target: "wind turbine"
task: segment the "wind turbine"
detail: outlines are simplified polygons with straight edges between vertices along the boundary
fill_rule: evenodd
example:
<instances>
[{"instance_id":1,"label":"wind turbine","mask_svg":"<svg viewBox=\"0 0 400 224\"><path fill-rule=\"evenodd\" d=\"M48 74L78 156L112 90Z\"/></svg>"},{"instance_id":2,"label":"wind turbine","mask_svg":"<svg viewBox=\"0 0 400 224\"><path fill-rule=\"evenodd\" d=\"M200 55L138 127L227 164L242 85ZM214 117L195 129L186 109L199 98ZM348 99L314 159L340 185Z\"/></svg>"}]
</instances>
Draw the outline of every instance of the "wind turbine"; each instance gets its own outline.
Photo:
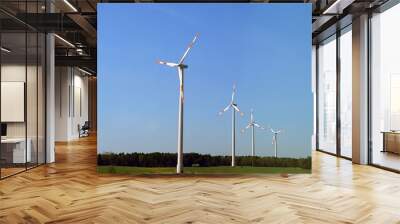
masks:
<instances>
[{"instance_id":1,"label":"wind turbine","mask_svg":"<svg viewBox=\"0 0 400 224\"><path fill-rule=\"evenodd\" d=\"M272 142L273 146L274 144L275 153L275 157L277 157L277 138L278 134L282 132L284 130L275 130L271 128L270 127L270 131L273 133Z\"/></svg>"},{"instance_id":2,"label":"wind turbine","mask_svg":"<svg viewBox=\"0 0 400 224\"><path fill-rule=\"evenodd\" d=\"M253 112L255 110L251 109L250 118L248 125L244 128L247 129L251 127L252 135L252 157L256 156L255 155L255 132L254 128L256 127L261 129L264 130L265 128L255 122ZM242 132L244 132L244 129L242 129Z\"/></svg>"},{"instance_id":3,"label":"wind turbine","mask_svg":"<svg viewBox=\"0 0 400 224\"><path fill-rule=\"evenodd\" d=\"M178 63L167 62L159 60L156 62L162 65L165 65L170 67L177 68L178 72L179 80L180 91L179 98L179 102L178 123L178 133L177 156L177 172L178 174L183 172L183 117L184 95L184 69L188 68L188 65L184 64L184 60L185 60L189 52L198 38L198 34L196 34L194 38L191 42L181 58Z\"/></svg>"},{"instance_id":4,"label":"wind turbine","mask_svg":"<svg viewBox=\"0 0 400 224\"><path fill-rule=\"evenodd\" d=\"M223 115L222 114L230 109L231 109L232 113L232 136L231 151L232 149L231 156L232 154L231 166L234 167L235 165L235 135L236 129L235 131L236 123L236 112L240 112L240 115L243 116L243 111L242 113L235 102L236 86L234 83L232 93L231 100L227 107L225 107L221 112L220 110L219 115Z\"/></svg>"}]
</instances>

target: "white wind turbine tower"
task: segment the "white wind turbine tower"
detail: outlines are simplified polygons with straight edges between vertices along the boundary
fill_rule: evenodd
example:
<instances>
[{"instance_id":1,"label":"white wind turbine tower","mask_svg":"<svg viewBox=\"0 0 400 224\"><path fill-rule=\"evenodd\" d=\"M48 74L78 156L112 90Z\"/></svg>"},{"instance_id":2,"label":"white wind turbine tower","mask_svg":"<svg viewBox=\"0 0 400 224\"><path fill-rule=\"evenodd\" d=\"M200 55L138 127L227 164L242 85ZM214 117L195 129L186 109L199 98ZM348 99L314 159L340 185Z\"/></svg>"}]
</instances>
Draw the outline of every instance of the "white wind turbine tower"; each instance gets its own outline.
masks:
<instances>
[{"instance_id":1,"label":"white wind turbine tower","mask_svg":"<svg viewBox=\"0 0 400 224\"><path fill-rule=\"evenodd\" d=\"M271 128L270 129L270 130L273 134L272 141L273 146L274 144L275 156L276 158L277 156L277 151L278 153L277 147L278 143L277 142L277 138L278 134L282 132L284 130L275 130Z\"/></svg>"},{"instance_id":2,"label":"white wind turbine tower","mask_svg":"<svg viewBox=\"0 0 400 224\"><path fill-rule=\"evenodd\" d=\"M184 70L188 67L184 62L185 59L196 41L198 37L197 33L194 38L186 50L178 63L174 63L162 61L161 60L157 61L157 63L171 67L176 68L177 68L178 72L180 88L179 102L178 123L178 135L177 156L177 173L182 173L183 169L183 117L184 95Z\"/></svg>"},{"instance_id":3,"label":"white wind turbine tower","mask_svg":"<svg viewBox=\"0 0 400 224\"><path fill-rule=\"evenodd\" d=\"M255 154L255 132L254 127L260 128L260 129L264 130L264 127L263 127L255 122L253 113L253 109L251 109L250 118L250 120L248 124L245 128L246 129L250 128L251 127L252 134L251 132L252 138L252 155L254 158ZM242 129L242 132L244 132L244 129Z\"/></svg>"},{"instance_id":4,"label":"white wind turbine tower","mask_svg":"<svg viewBox=\"0 0 400 224\"><path fill-rule=\"evenodd\" d=\"M241 116L243 116L243 112L240 112L241 111L240 110L235 102L236 87L235 83L233 86L233 90L230 103L229 102L228 106L221 111L220 110L219 115L223 115L222 114L230 109L231 109L232 113L232 136L231 151L232 149L231 156L232 154L231 166L234 167L235 165L235 138L236 140L235 135L236 129L235 131L236 123L236 112L239 112Z\"/></svg>"}]
</instances>

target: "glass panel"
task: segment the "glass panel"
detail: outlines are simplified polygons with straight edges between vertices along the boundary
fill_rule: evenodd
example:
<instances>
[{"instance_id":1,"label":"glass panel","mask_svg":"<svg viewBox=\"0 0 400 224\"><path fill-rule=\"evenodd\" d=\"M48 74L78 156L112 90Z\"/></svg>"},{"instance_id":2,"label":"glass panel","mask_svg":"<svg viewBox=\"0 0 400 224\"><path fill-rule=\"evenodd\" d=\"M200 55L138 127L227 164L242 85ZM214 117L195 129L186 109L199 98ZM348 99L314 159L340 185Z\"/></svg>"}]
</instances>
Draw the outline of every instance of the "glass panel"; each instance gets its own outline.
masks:
<instances>
[{"instance_id":1,"label":"glass panel","mask_svg":"<svg viewBox=\"0 0 400 224\"><path fill-rule=\"evenodd\" d=\"M319 116L318 137L318 143L319 149L332 153L336 153L336 36L333 36L319 46L318 51L318 95Z\"/></svg>"},{"instance_id":2,"label":"glass panel","mask_svg":"<svg viewBox=\"0 0 400 224\"><path fill-rule=\"evenodd\" d=\"M45 50L45 35L40 33L38 37L39 38L38 53L39 62L38 65L38 144L38 163L41 164L45 163L45 67L45 61L46 57Z\"/></svg>"},{"instance_id":3,"label":"glass panel","mask_svg":"<svg viewBox=\"0 0 400 224\"><path fill-rule=\"evenodd\" d=\"M30 156L31 156L30 160L27 164L28 169L29 168L37 166L38 161L37 132L38 132L37 115L38 110L37 105L38 91L37 87L38 73L38 35L36 31L27 29L27 78L26 82L27 90L26 100L27 122L26 120L27 128L27 149L31 151ZM31 13L37 13L39 10L38 1L33 1L31 2L27 2L26 12ZM31 18L33 23L38 22Z\"/></svg>"},{"instance_id":4,"label":"glass panel","mask_svg":"<svg viewBox=\"0 0 400 224\"><path fill-rule=\"evenodd\" d=\"M22 33L2 33L1 38L2 47L8 50L2 50L1 65L1 111L2 135L1 143L2 177L8 176L25 170L26 162L30 162L31 156L30 147L27 151L26 142L25 95L26 93L26 76L27 72L26 59L26 34L21 32Z\"/></svg>"},{"instance_id":5,"label":"glass panel","mask_svg":"<svg viewBox=\"0 0 400 224\"><path fill-rule=\"evenodd\" d=\"M400 170L400 107L399 103L400 95L400 65L399 61L400 43L400 32L398 32L398 21L400 21L400 5L397 5L392 8L380 14L374 15L372 21L372 75L371 79L372 89L372 110L371 114L372 118L372 163L393 169Z\"/></svg>"},{"instance_id":6,"label":"glass panel","mask_svg":"<svg viewBox=\"0 0 400 224\"><path fill-rule=\"evenodd\" d=\"M340 70L341 68L340 77L340 110L341 132L341 155L347 157L352 158L352 36L351 27L350 27L343 31L343 33L340 38Z\"/></svg>"},{"instance_id":7,"label":"glass panel","mask_svg":"<svg viewBox=\"0 0 400 224\"><path fill-rule=\"evenodd\" d=\"M0 109L1 113L1 128L2 138L0 146L0 177L3 178L35 166L39 163L45 163L45 73L45 35L30 28L23 23L10 17L0 11L0 19L8 21L0 23L1 39L1 56L0 60L1 70L1 105ZM43 13L45 9L45 0L38 1L1 1L0 6L15 14L30 13Z\"/></svg>"},{"instance_id":8,"label":"glass panel","mask_svg":"<svg viewBox=\"0 0 400 224\"><path fill-rule=\"evenodd\" d=\"M28 44L28 51L27 75L27 97L26 101L27 105L27 139L28 149L30 148L31 153L30 154L31 157L28 164L28 168L33 167L37 165L38 156L37 137L38 128L37 123L37 99L38 91L37 93L38 66L37 68L38 60L38 56L37 58L38 51L37 47L38 43L38 37L36 32L27 32Z\"/></svg>"}]
</instances>

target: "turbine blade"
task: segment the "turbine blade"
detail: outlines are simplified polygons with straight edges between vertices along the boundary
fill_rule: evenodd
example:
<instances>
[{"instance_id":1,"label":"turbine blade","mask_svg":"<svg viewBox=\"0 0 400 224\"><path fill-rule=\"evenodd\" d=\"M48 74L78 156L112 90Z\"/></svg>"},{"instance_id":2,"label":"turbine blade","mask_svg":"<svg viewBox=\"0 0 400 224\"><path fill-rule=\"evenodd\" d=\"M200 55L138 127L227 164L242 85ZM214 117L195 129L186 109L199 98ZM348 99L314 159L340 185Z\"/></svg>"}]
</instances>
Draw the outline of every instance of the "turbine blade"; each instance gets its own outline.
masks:
<instances>
[{"instance_id":1,"label":"turbine blade","mask_svg":"<svg viewBox=\"0 0 400 224\"><path fill-rule=\"evenodd\" d=\"M233 105L229 104L226 108L224 108L223 112L225 112Z\"/></svg>"},{"instance_id":2,"label":"turbine blade","mask_svg":"<svg viewBox=\"0 0 400 224\"><path fill-rule=\"evenodd\" d=\"M236 93L236 84L233 85L233 90L231 98L231 102L233 103L234 102L234 98Z\"/></svg>"},{"instance_id":3,"label":"turbine blade","mask_svg":"<svg viewBox=\"0 0 400 224\"><path fill-rule=\"evenodd\" d=\"M249 124L244 128L247 129L251 127L251 124Z\"/></svg>"},{"instance_id":4,"label":"turbine blade","mask_svg":"<svg viewBox=\"0 0 400 224\"><path fill-rule=\"evenodd\" d=\"M240 112L239 108L236 106L238 105L232 104L232 107L238 112Z\"/></svg>"},{"instance_id":5,"label":"turbine blade","mask_svg":"<svg viewBox=\"0 0 400 224\"><path fill-rule=\"evenodd\" d=\"M221 115L228 110L229 110L229 108L233 105L229 104L228 106L218 113Z\"/></svg>"},{"instance_id":6,"label":"turbine blade","mask_svg":"<svg viewBox=\"0 0 400 224\"><path fill-rule=\"evenodd\" d=\"M263 130L266 129L260 125L256 123L253 123L253 125Z\"/></svg>"},{"instance_id":7,"label":"turbine blade","mask_svg":"<svg viewBox=\"0 0 400 224\"><path fill-rule=\"evenodd\" d=\"M182 64L187 56L189 52L193 46L197 39L199 35L198 33L197 33L194 38L189 45L182 57L179 62L179 64Z\"/></svg>"},{"instance_id":8,"label":"turbine blade","mask_svg":"<svg viewBox=\"0 0 400 224\"><path fill-rule=\"evenodd\" d=\"M163 61L159 60L158 59L156 63L163 65L165 65L171 67L177 67L179 64L168 62Z\"/></svg>"}]
</instances>

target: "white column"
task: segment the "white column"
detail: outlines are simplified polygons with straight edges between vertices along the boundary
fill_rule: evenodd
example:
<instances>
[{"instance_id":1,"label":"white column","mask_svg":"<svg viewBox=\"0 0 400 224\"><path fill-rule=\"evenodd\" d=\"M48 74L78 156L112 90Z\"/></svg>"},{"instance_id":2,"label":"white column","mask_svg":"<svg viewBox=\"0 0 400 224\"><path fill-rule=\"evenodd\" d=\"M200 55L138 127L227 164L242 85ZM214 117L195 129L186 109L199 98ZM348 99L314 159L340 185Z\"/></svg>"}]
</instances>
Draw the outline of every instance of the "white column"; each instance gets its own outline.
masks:
<instances>
[{"instance_id":1,"label":"white column","mask_svg":"<svg viewBox=\"0 0 400 224\"><path fill-rule=\"evenodd\" d=\"M368 15L365 14L353 19L352 30L352 65L352 93L353 97L352 102L352 162L359 164L368 164Z\"/></svg>"},{"instance_id":2,"label":"white column","mask_svg":"<svg viewBox=\"0 0 400 224\"><path fill-rule=\"evenodd\" d=\"M55 162L55 146L54 142L55 130L55 45L54 34L50 33L46 35L46 97L46 163L51 163ZM54 12L54 6L51 1L46 1L46 12Z\"/></svg>"},{"instance_id":3,"label":"white column","mask_svg":"<svg viewBox=\"0 0 400 224\"><path fill-rule=\"evenodd\" d=\"M47 64L46 71L46 87L47 85L46 94L46 163L51 163L55 161L55 147L54 143L55 125L55 56L54 47L55 49L54 34L47 34L46 39L46 50L47 48L46 57Z\"/></svg>"}]
</instances>

